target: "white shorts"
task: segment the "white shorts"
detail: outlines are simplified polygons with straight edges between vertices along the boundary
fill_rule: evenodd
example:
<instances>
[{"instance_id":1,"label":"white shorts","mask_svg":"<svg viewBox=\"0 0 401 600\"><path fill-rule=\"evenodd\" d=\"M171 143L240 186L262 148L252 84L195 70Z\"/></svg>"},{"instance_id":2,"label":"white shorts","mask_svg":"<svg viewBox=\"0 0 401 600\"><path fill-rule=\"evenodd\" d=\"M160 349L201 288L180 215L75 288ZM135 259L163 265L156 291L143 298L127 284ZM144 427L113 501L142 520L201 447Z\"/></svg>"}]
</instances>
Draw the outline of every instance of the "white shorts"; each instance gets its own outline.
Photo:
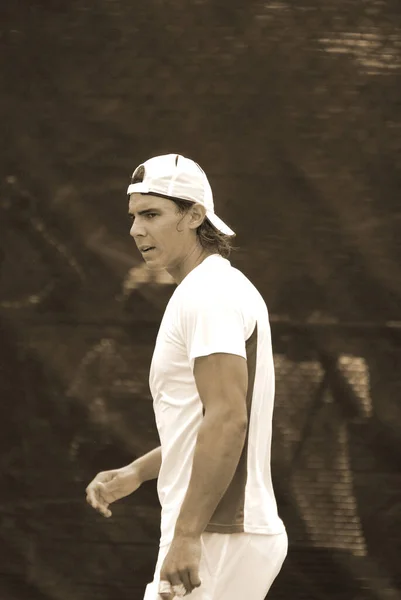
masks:
<instances>
[{"instance_id":1,"label":"white shorts","mask_svg":"<svg viewBox=\"0 0 401 600\"><path fill-rule=\"evenodd\" d=\"M185 597L191 600L263 600L281 568L287 554L288 544L287 534L268 535L244 533L228 534L210 533L206 532L202 536L202 553L200 565L200 578L202 582L201 586ZM146 588L144 600L162 600L158 593L159 575L162 564L169 549L169 545L160 548L153 581Z\"/></svg>"}]
</instances>

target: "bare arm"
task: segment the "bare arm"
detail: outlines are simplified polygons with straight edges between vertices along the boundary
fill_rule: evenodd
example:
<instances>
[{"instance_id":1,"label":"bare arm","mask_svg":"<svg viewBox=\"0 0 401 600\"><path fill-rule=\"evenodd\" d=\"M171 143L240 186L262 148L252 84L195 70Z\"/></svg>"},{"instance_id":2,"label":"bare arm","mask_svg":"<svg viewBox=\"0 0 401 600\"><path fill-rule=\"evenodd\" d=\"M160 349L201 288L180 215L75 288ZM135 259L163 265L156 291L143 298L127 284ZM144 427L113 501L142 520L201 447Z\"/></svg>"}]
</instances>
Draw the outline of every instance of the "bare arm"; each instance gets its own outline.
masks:
<instances>
[{"instance_id":1,"label":"bare arm","mask_svg":"<svg viewBox=\"0 0 401 600\"><path fill-rule=\"evenodd\" d=\"M229 414L220 413L205 416L198 434L198 438L194 456L192 474L187 493L181 508L175 531L175 537L199 537L204 530L231 481L239 461L243 447L247 428L240 424L231 423Z\"/></svg>"},{"instance_id":2,"label":"bare arm","mask_svg":"<svg viewBox=\"0 0 401 600\"><path fill-rule=\"evenodd\" d=\"M105 516L110 517L112 513L109 507L112 503L134 492L146 481L157 478L160 470L161 462L161 447L158 447L124 467L98 473L86 489L87 501L93 508Z\"/></svg>"},{"instance_id":3,"label":"bare arm","mask_svg":"<svg viewBox=\"0 0 401 600\"><path fill-rule=\"evenodd\" d=\"M247 425L246 395L248 385L247 364L244 358L234 355L218 353L205 357L197 358L195 362L194 373L200 397L205 409L205 415L199 431L195 450L191 477L187 492L176 524L175 538L200 537L231 481L237 467L245 441Z\"/></svg>"},{"instance_id":4,"label":"bare arm","mask_svg":"<svg viewBox=\"0 0 401 600\"><path fill-rule=\"evenodd\" d=\"M125 468L127 469L131 469L137 472L140 480L142 483L149 480L154 479L158 477L161 465L161 446L159 446L134 461Z\"/></svg>"}]
</instances>

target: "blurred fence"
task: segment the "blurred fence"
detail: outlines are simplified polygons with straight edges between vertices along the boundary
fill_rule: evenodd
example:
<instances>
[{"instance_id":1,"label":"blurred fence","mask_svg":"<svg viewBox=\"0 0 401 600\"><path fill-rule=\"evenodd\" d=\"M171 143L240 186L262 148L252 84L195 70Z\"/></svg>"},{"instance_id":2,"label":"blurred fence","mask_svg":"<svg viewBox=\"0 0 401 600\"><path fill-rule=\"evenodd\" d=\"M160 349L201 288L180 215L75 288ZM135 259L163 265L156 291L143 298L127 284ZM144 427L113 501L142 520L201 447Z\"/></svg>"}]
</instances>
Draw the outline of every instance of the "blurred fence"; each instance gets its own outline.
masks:
<instances>
[{"instance_id":1,"label":"blurred fence","mask_svg":"<svg viewBox=\"0 0 401 600\"><path fill-rule=\"evenodd\" d=\"M0 358L1 424L0 429L1 541L0 593L6 600L139 599L152 572L157 551L159 508L152 482L115 508L115 519L104 521L84 505L84 488L96 471L126 463L158 443L147 382L150 359L161 315L173 288L168 277L152 277L140 263L127 232L125 188L134 165L154 154L175 151L194 157L209 173L219 213L238 233L238 249L231 261L249 276L266 299L271 314L277 378L274 449L274 477L280 510L289 530L290 552L271 598L364 600L400 598L400 441L401 417L400 134L401 7L389 0L274 3L222 1L132 3L126 0L74 1L68 3L11 3L1 7L1 76L0 114L4 128L0 170Z\"/></svg>"}]
</instances>

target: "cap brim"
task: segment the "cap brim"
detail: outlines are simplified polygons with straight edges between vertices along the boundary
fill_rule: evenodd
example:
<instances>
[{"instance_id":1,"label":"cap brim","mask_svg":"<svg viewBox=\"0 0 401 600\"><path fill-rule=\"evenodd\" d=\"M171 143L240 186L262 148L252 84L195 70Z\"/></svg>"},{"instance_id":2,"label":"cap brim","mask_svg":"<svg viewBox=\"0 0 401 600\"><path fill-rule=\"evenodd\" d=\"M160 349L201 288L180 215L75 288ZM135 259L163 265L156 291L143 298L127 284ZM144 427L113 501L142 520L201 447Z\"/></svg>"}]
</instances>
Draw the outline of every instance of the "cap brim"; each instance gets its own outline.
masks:
<instances>
[{"instance_id":1,"label":"cap brim","mask_svg":"<svg viewBox=\"0 0 401 600\"><path fill-rule=\"evenodd\" d=\"M234 236L236 235L234 231L225 224L216 214L209 211L207 211L206 216L213 226L224 234L230 236Z\"/></svg>"},{"instance_id":2,"label":"cap brim","mask_svg":"<svg viewBox=\"0 0 401 600\"><path fill-rule=\"evenodd\" d=\"M129 195L133 193L149 193L149 186L146 184L139 182L140 183L130 184L127 190L127 195Z\"/></svg>"}]
</instances>

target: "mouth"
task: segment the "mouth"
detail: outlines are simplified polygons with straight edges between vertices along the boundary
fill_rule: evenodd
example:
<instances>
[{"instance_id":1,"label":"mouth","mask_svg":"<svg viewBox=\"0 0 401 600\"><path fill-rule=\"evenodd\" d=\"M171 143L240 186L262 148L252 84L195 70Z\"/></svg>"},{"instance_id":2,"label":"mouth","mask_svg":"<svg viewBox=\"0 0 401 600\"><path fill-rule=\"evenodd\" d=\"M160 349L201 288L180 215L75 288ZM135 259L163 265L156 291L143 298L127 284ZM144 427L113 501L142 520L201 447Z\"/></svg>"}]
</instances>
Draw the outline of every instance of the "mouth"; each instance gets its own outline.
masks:
<instances>
[{"instance_id":1,"label":"mouth","mask_svg":"<svg viewBox=\"0 0 401 600\"><path fill-rule=\"evenodd\" d=\"M154 249L155 251L155 247L150 247L150 246L148 247L144 247L140 249L140 250L142 254L147 254L153 251Z\"/></svg>"}]
</instances>

